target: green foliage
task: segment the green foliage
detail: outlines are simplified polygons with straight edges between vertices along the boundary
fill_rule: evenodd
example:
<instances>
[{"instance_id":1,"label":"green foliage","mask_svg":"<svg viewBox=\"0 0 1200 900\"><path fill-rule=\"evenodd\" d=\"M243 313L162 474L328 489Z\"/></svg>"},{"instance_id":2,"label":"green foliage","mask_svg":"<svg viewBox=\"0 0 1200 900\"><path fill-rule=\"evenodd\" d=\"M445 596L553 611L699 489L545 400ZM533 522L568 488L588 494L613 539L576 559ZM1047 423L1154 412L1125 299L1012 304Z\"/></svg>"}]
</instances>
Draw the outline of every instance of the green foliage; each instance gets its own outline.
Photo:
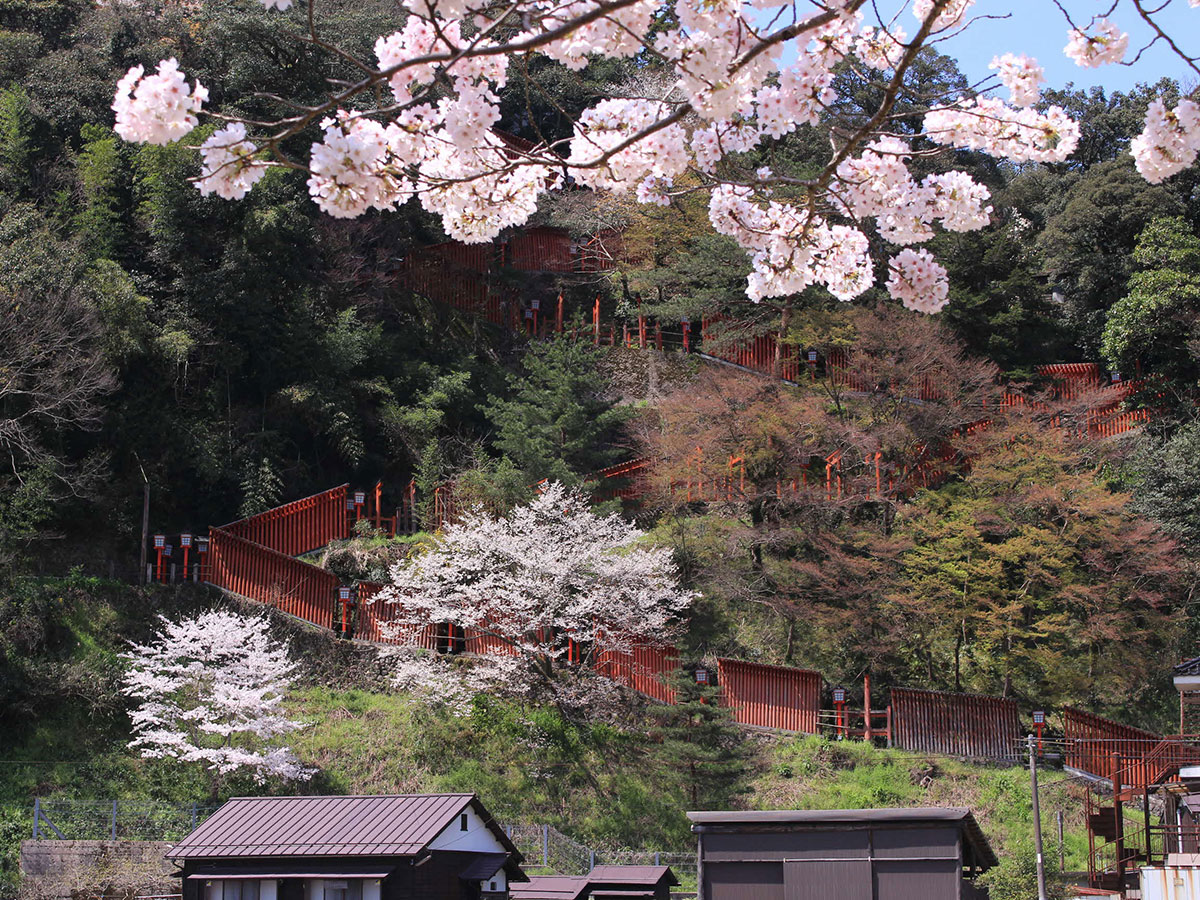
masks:
<instances>
[{"instance_id":1,"label":"green foliage","mask_svg":"<svg viewBox=\"0 0 1200 900\"><path fill-rule=\"evenodd\" d=\"M29 192L33 183L33 117L27 93L20 86L11 86L0 91L0 190L11 198L23 196Z\"/></svg>"},{"instance_id":2,"label":"green foliage","mask_svg":"<svg viewBox=\"0 0 1200 900\"><path fill-rule=\"evenodd\" d=\"M1133 270L1132 252L1138 235L1153 218L1180 213L1183 207L1170 188L1148 184L1135 171L1128 156L1098 164L1081 175L1063 195L1061 207L1049 216L1038 241L1053 288L1062 296L1068 325L1073 329L1075 340L1086 358L1093 358L1099 351L1106 311L1125 293L1127 281Z\"/></svg>"},{"instance_id":3,"label":"green foliage","mask_svg":"<svg viewBox=\"0 0 1200 900\"><path fill-rule=\"evenodd\" d=\"M1193 554L1200 549L1200 465L1200 423L1193 422L1180 429L1168 438L1147 440L1132 461L1137 483L1135 505L1138 510L1159 522L1167 533L1178 540Z\"/></svg>"},{"instance_id":4,"label":"green foliage","mask_svg":"<svg viewBox=\"0 0 1200 900\"><path fill-rule=\"evenodd\" d=\"M258 460L248 462L241 484L243 497L239 510L239 517L247 517L259 514L280 504L282 482L272 461L265 456Z\"/></svg>"},{"instance_id":5,"label":"green foliage","mask_svg":"<svg viewBox=\"0 0 1200 900\"><path fill-rule=\"evenodd\" d=\"M584 476L617 460L620 452L615 445L617 429L628 417L628 411L617 407L604 396L605 380L597 367L601 351L585 343L561 338L550 341L533 343L523 357L519 371L508 375L509 398L491 397L486 411L495 429L494 443L531 482L546 478L570 484L578 483Z\"/></svg>"},{"instance_id":6,"label":"green foliage","mask_svg":"<svg viewBox=\"0 0 1200 900\"><path fill-rule=\"evenodd\" d=\"M1109 311L1103 335L1102 350L1107 361L1115 370L1131 372L1139 365L1180 382L1195 382L1199 352L1197 327L1200 317L1200 241L1184 218L1175 216L1154 218L1139 234L1132 258L1139 269L1129 280L1129 293L1115 303Z\"/></svg>"},{"instance_id":7,"label":"green foliage","mask_svg":"<svg viewBox=\"0 0 1200 900\"><path fill-rule=\"evenodd\" d=\"M78 157L77 172L82 198L81 207L74 217L74 223L88 252L96 258L113 258L122 241L120 214L121 163L117 138L113 133L95 126L84 126L82 137L84 142Z\"/></svg>"},{"instance_id":8,"label":"green foliage","mask_svg":"<svg viewBox=\"0 0 1200 900\"><path fill-rule=\"evenodd\" d=\"M689 672L681 670L671 682L675 692L675 704L658 709L658 729L662 741L655 752L663 768L665 781L678 783L690 809L728 809L746 769L747 747L729 709L721 704L721 689L713 684L698 684Z\"/></svg>"}]
</instances>

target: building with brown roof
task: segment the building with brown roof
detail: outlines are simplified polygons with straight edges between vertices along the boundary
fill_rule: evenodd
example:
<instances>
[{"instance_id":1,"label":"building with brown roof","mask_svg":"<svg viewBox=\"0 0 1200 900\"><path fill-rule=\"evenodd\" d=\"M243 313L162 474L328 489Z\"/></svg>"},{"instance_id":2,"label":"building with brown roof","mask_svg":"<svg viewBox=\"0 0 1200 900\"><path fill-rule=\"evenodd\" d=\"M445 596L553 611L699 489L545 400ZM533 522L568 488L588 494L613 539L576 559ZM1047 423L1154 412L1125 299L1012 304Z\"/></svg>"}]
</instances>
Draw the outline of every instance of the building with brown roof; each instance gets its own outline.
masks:
<instances>
[{"instance_id":1,"label":"building with brown roof","mask_svg":"<svg viewBox=\"0 0 1200 900\"><path fill-rule=\"evenodd\" d=\"M679 885L679 881L668 866L633 866L604 865L595 867L585 876L532 876L527 883L512 885L512 900L669 900L671 887Z\"/></svg>"},{"instance_id":2,"label":"building with brown roof","mask_svg":"<svg viewBox=\"0 0 1200 900\"><path fill-rule=\"evenodd\" d=\"M233 798L165 855L181 866L182 900L465 900L507 900L511 883L527 881L520 867L523 857L473 793L418 795Z\"/></svg>"},{"instance_id":3,"label":"building with brown roof","mask_svg":"<svg viewBox=\"0 0 1200 900\"><path fill-rule=\"evenodd\" d=\"M693 831L698 835L698 900L978 900L987 894L974 886L974 876L998 862L969 809L914 808L908 809L743 811L739 812L688 812Z\"/></svg>"}]
</instances>

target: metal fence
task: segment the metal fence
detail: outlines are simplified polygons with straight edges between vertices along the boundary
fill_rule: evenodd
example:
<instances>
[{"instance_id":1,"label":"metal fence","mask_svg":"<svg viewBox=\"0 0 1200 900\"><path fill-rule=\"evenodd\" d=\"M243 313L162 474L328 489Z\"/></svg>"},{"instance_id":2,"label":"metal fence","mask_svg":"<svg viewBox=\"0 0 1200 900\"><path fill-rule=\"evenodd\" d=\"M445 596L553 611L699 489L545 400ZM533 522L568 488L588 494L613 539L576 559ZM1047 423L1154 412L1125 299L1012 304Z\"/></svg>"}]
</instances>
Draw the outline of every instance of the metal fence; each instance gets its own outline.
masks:
<instances>
[{"instance_id":1,"label":"metal fence","mask_svg":"<svg viewBox=\"0 0 1200 900\"><path fill-rule=\"evenodd\" d=\"M109 803L86 803L38 798L34 801L32 821L32 837L37 839L86 840L124 840L153 841L181 839L211 815L218 807L195 804L178 806L123 803L116 800Z\"/></svg>"},{"instance_id":2,"label":"metal fence","mask_svg":"<svg viewBox=\"0 0 1200 900\"><path fill-rule=\"evenodd\" d=\"M45 840L91 840L172 841L181 839L215 812L218 807L198 804L184 805L112 803L93 803L37 798L34 802L32 812L32 837ZM540 824L511 824L504 827L505 832L525 857L525 867L565 875L584 875L596 865L671 865L681 878L695 877L696 854L635 850L610 850L594 849L572 839L553 826Z\"/></svg>"}]
</instances>

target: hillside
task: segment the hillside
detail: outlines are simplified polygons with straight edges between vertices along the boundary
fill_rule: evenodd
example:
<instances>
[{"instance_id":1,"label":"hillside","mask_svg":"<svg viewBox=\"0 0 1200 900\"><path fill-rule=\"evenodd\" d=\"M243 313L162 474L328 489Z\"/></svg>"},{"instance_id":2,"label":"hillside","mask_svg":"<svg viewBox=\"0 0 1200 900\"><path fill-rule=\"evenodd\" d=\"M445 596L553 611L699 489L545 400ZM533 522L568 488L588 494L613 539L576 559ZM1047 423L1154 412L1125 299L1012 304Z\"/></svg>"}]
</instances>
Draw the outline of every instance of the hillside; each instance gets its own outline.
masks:
<instances>
[{"instance_id":1,"label":"hillside","mask_svg":"<svg viewBox=\"0 0 1200 900\"><path fill-rule=\"evenodd\" d=\"M571 721L554 709L479 700L464 716L386 689L387 668L378 664L374 651L328 638L282 617L275 627L304 662L304 685L289 698L289 709L311 724L293 744L303 761L320 769L308 790L334 792L476 791L503 822L514 824L547 824L599 852L626 849L686 853L693 847L683 812L691 803L670 759L663 757L653 708L634 698L623 721ZM102 836L113 799L126 807L163 810L138 836L185 828L187 815L165 813L166 807L208 806L225 796L288 789L236 777L218 785L216 797L197 768L139 759L126 746L129 725L116 683L117 657L129 639L144 639L155 612L173 614L222 602L209 589L132 589L120 584L79 580L23 582L24 604L4 625L5 727L0 756L7 761L0 776L4 895L15 891L15 845L28 835L34 795L70 832ZM736 739L746 755L745 773L718 784L704 806L824 808L938 804L971 806L1005 862L994 878L1024 883L1029 867L1029 806L1027 772L899 751L876 750L860 744L744 732ZM1078 788L1051 771L1044 775L1043 809L1048 836L1059 808L1066 816L1066 866L1069 871L1083 865ZM37 676L43 685L36 697L25 688ZM996 890L996 900L1018 895Z\"/></svg>"}]
</instances>

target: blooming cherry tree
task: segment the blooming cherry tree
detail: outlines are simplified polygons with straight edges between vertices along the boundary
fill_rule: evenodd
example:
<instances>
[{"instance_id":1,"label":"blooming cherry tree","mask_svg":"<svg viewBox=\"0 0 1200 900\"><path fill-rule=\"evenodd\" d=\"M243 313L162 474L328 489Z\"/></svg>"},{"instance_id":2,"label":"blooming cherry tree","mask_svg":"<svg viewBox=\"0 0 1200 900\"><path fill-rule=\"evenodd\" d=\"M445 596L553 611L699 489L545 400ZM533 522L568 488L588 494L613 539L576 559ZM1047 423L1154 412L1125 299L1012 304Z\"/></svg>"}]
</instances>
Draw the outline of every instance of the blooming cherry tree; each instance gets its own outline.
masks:
<instances>
[{"instance_id":1,"label":"blooming cherry tree","mask_svg":"<svg viewBox=\"0 0 1200 900\"><path fill-rule=\"evenodd\" d=\"M268 165L303 169L313 201L333 217L353 217L415 200L441 218L450 237L468 243L490 241L506 228L526 223L546 192L570 185L633 195L641 203L664 205L682 191L708 191L712 226L744 247L754 266L746 290L751 300L788 296L817 283L847 301L876 284L876 269L868 255L872 232L892 246L884 288L908 307L932 313L945 305L946 272L928 251L911 250L943 230L981 229L991 221L987 190L953 169L918 181L909 174L907 160L940 147L969 149L1018 162L1063 162L1079 141L1079 128L1060 107L1039 103L1044 68L1015 48L1000 48L991 65L997 76L961 95L928 99L920 135L893 130L906 73L924 46L975 24L974 0L802 0L406 0L399 29L376 40L373 58L361 59L319 40L312 0L300 11L289 11L290 0L260 0L274 15L308 15L310 44L332 51L359 71L357 80L337 83L320 103L296 106L276 121L234 122L204 142L198 188L230 199L244 196ZM503 135L499 100L511 62L541 55L578 71L599 57L644 57L668 73L667 88L601 99L578 117L571 138L529 144ZM181 137L193 127L208 93L197 83L191 90L172 58L150 76L136 66L120 81L114 103L117 132L127 140L160 143ZM1067 56L1082 67L1128 63L1130 38L1112 18L1128 8L1160 40L1167 37L1158 20L1171 1L1114 0L1103 16L1075 22L1064 0L1052 5L1064 18ZM1186 99L1172 110L1154 104L1132 151L1142 175L1157 182L1193 164L1200 146L1195 104ZM834 137L829 159L816 173L772 172L750 164L747 154L819 123ZM864 116L838 117L833 70L844 65L881 80L880 99ZM1167 40L1184 63L1200 77L1197 59ZM1044 13L1040 4L1020 3L1013 13Z\"/></svg>"},{"instance_id":2,"label":"blooming cherry tree","mask_svg":"<svg viewBox=\"0 0 1200 900\"><path fill-rule=\"evenodd\" d=\"M634 635L667 642L679 633L694 594L680 587L670 549L643 546L643 533L617 515L597 516L581 493L550 482L536 499L500 518L477 509L449 527L433 549L397 564L391 572L391 584L372 601L397 605L402 614L393 618L398 634L416 632L407 626L446 621L474 636L485 652L471 673L476 689L503 689L511 693L547 689L557 698L576 689L570 672L586 672L597 651L626 649ZM427 677L445 670L447 662L433 655L405 655L400 682L415 686L428 685Z\"/></svg>"},{"instance_id":3,"label":"blooming cherry tree","mask_svg":"<svg viewBox=\"0 0 1200 900\"><path fill-rule=\"evenodd\" d=\"M288 646L271 638L265 617L250 617L216 609L174 622L160 616L161 627L157 639L145 645L135 645L125 657L129 663L123 692L137 703L131 714L134 738L129 744L147 758L167 758L200 763L213 775L214 790L221 775L248 769L258 781L275 776L287 780L307 780L315 771L303 766L281 739L306 726L285 716L283 699L295 676L295 665L289 660Z\"/></svg>"}]
</instances>

